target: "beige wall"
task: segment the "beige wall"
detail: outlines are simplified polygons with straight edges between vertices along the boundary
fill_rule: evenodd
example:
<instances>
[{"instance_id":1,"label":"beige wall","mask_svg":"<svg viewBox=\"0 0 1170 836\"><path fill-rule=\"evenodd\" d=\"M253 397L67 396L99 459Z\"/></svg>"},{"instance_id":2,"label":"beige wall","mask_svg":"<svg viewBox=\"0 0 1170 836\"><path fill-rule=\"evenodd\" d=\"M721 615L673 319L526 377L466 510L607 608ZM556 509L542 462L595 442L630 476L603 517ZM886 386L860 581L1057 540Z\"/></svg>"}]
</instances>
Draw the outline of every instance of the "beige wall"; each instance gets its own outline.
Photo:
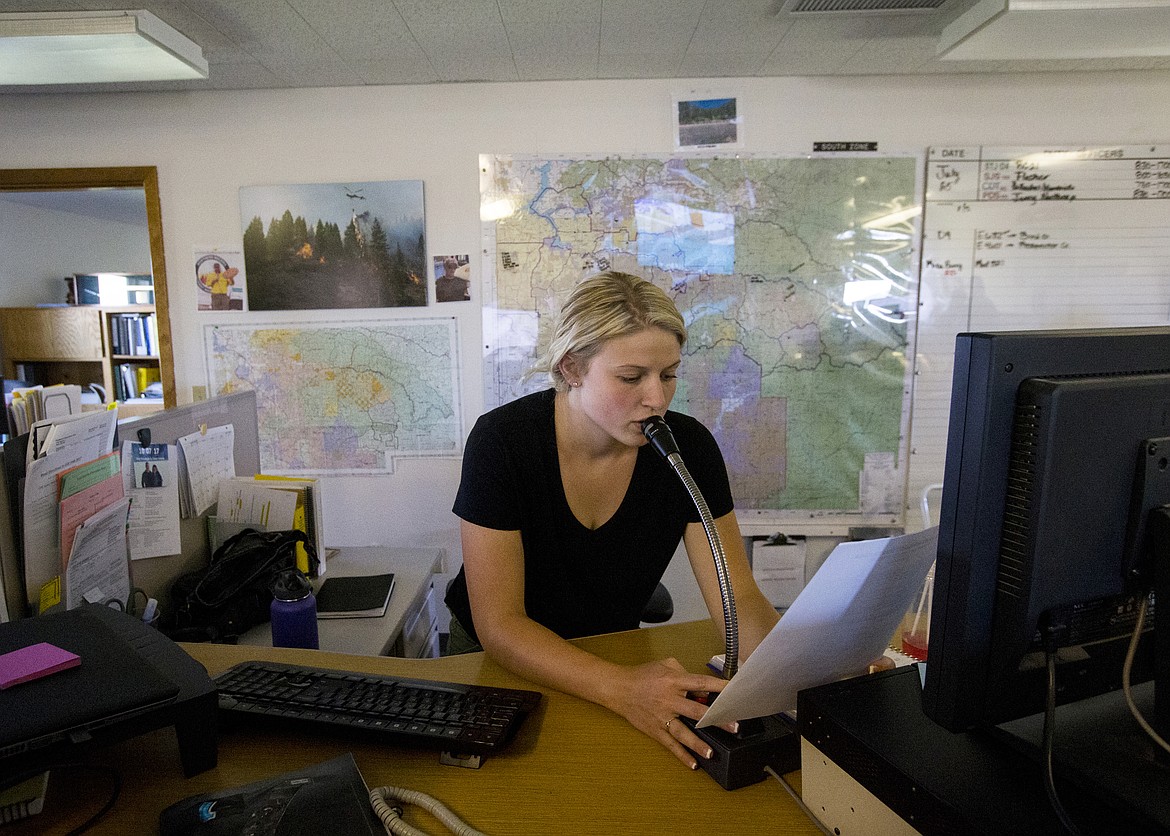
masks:
<instances>
[{"instance_id":1,"label":"beige wall","mask_svg":"<svg viewBox=\"0 0 1170 836\"><path fill-rule=\"evenodd\" d=\"M0 96L0 142L6 167L153 165L158 166L180 402L191 399L191 387L204 384L202 329L217 314L197 314L191 262L193 247L240 245L238 188L249 184L421 179L425 184L428 248L434 253L479 251L478 154L660 153L672 150L671 101L676 94L730 94L739 97L747 154L806 154L818 140L874 140L884 152L920 152L930 145L1132 144L1170 140L1170 72L1081 73L1057 73L1011 76L835 77L672 81L668 80L386 87L198 93ZM393 476L337 477L326 480L327 540L334 545L394 544L444 546L457 569L459 549L456 521L449 510L458 481L459 462L455 459L402 461ZM463 345L464 431L482 410L479 306L458 306ZM683 571L670 574L681 617L697 617L703 610ZM304 312L305 320L337 318L328 312ZM478 264L473 260L473 296L478 297ZM918 519L914 500L907 520Z\"/></svg>"}]
</instances>

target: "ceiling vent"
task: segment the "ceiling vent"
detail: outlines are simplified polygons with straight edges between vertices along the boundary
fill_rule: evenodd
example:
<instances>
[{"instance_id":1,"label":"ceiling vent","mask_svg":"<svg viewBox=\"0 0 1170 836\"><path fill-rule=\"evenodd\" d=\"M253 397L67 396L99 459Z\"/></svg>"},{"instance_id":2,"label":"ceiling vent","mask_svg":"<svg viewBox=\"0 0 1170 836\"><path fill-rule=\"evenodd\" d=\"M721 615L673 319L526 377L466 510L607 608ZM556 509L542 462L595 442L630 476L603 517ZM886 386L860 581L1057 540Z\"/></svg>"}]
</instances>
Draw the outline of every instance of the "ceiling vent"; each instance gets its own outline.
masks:
<instances>
[{"instance_id":1,"label":"ceiling vent","mask_svg":"<svg viewBox=\"0 0 1170 836\"><path fill-rule=\"evenodd\" d=\"M922 14L935 12L949 2L949 0L784 0L779 13L796 15L833 14L843 13L854 14L894 14L915 13Z\"/></svg>"}]
</instances>

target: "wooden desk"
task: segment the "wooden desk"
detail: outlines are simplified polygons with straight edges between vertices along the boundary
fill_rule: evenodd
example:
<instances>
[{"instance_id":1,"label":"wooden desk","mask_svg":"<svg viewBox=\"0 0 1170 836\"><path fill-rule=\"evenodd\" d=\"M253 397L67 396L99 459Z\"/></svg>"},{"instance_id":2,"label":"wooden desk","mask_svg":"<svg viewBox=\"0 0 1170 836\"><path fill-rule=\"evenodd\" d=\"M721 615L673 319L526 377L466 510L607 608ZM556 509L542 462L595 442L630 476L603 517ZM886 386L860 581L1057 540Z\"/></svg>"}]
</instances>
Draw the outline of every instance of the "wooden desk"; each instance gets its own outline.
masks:
<instances>
[{"instance_id":1,"label":"wooden desk","mask_svg":"<svg viewBox=\"0 0 1170 836\"><path fill-rule=\"evenodd\" d=\"M510 834L618 834L625 836L676 834L820 834L818 830L774 779L728 793L703 771L688 772L670 753L607 710L556 691L541 689L547 697L506 752L488 758L478 771L439 765L437 752L363 743L287 730L279 732L241 728L220 731L218 767L190 779L183 779L173 730L166 729L102 750L92 761L116 768L124 780L121 795L112 811L89 832L109 834L156 834L160 810L189 795L244 784L351 752L369 787L391 784L425 792L439 799L472 826L491 836ZM481 654L420 660L255 647L187 644L182 646L214 674L246 658L274 659L410 676L535 689L532 684L507 672ZM668 625L579 640L579 645L614 661L632 664L672 656L696 672L723 644L708 621ZM45 813L4 828L6 836L64 832L101 806L109 789L105 780L76 772L51 777ZM448 831L421 809L409 808L405 818L415 826L437 836Z\"/></svg>"},{"instance_id":2,"label":"wooden desk","mask_svg":"<svg viewBox=\"0 0 1170 836\"><path fill-rule=\"evenodd\" d=\"M443 553L440 548L349 547L340 549L327 563L327 570L320 580L314 582L315 587L331 576L352 576L390 571L395 574L395 586L385 615L380 618L318 619L319 643L321 650L360 655L437 656L436 597L434 587L434 575L440 569ZM240 637L240 644L272 647L271 623L266 622L253 628ZM433 641L427 640L434 633Z\"/></svg>"}]
</instances>

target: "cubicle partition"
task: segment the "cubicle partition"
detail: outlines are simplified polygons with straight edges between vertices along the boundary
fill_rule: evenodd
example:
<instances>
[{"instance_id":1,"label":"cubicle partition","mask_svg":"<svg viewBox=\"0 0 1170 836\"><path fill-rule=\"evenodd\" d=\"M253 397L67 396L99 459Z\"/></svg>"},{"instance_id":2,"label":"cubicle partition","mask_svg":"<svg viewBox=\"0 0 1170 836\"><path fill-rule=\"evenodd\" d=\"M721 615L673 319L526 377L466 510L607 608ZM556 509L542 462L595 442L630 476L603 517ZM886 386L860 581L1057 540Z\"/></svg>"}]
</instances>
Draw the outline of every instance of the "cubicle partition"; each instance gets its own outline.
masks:
<instances>
[{"instance_id":1,"label":"cubicle partition","mask_svg":"<svg viewBox=\"0 0 1170 836\"><path fill-rule=\"evenodd\" d=\"M253 475L260 472L260 456L255 393L249 389L201 402L119 422L119 443L128 440L151 444L175 444L180 438L215 427L232 426L234 437L233 457L236 475ZM137 560L131 562L131 577L133 585L166 605L170 585L179 575L201 568L209 558L206 515L181 520L181 554Z\"/></svg>"},{"instance_id":2,"label":"cubicle partition","mask_svg":"<svg viewBox=\"0 0 1170 836\"><path fill-rule=\"evenodd\" d=\"M248 389L202 402L119 421L115 449L120 449L123 439L152 444L175 444L181 437L216 427L233 426L233 461L235 474L252 475L261 471L255 393ZM5 441L0 459L0 588L0 622L25 616L37 601L39 590L27 588L22 528L24 483L29 435L25 434ZM131 561L131 584L165 604L170 585L179 575L202 567L209 557L206 515L181 521L181 548L179 554Z\"/></svg>"}]
</instances>

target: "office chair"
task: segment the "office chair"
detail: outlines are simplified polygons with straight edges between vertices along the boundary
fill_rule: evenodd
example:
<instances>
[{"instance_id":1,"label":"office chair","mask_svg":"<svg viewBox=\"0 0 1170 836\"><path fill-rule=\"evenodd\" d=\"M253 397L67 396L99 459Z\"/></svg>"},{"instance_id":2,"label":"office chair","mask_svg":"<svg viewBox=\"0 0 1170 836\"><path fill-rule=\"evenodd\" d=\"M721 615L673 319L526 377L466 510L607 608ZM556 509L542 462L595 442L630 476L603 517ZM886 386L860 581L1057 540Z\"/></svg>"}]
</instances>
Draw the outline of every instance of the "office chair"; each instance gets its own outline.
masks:
<instances>
[{"instance_id":1,"label":"office chair","mask_svg":"<svg viewBox=\"0 0 1170 836\"><path fill-rule=\"evenodd\" d=\"M673 616L673 600L669 591L660 581L643 610L641 616L642 623L656 624L666 622Z\"/></svg>"}]
</instances>

